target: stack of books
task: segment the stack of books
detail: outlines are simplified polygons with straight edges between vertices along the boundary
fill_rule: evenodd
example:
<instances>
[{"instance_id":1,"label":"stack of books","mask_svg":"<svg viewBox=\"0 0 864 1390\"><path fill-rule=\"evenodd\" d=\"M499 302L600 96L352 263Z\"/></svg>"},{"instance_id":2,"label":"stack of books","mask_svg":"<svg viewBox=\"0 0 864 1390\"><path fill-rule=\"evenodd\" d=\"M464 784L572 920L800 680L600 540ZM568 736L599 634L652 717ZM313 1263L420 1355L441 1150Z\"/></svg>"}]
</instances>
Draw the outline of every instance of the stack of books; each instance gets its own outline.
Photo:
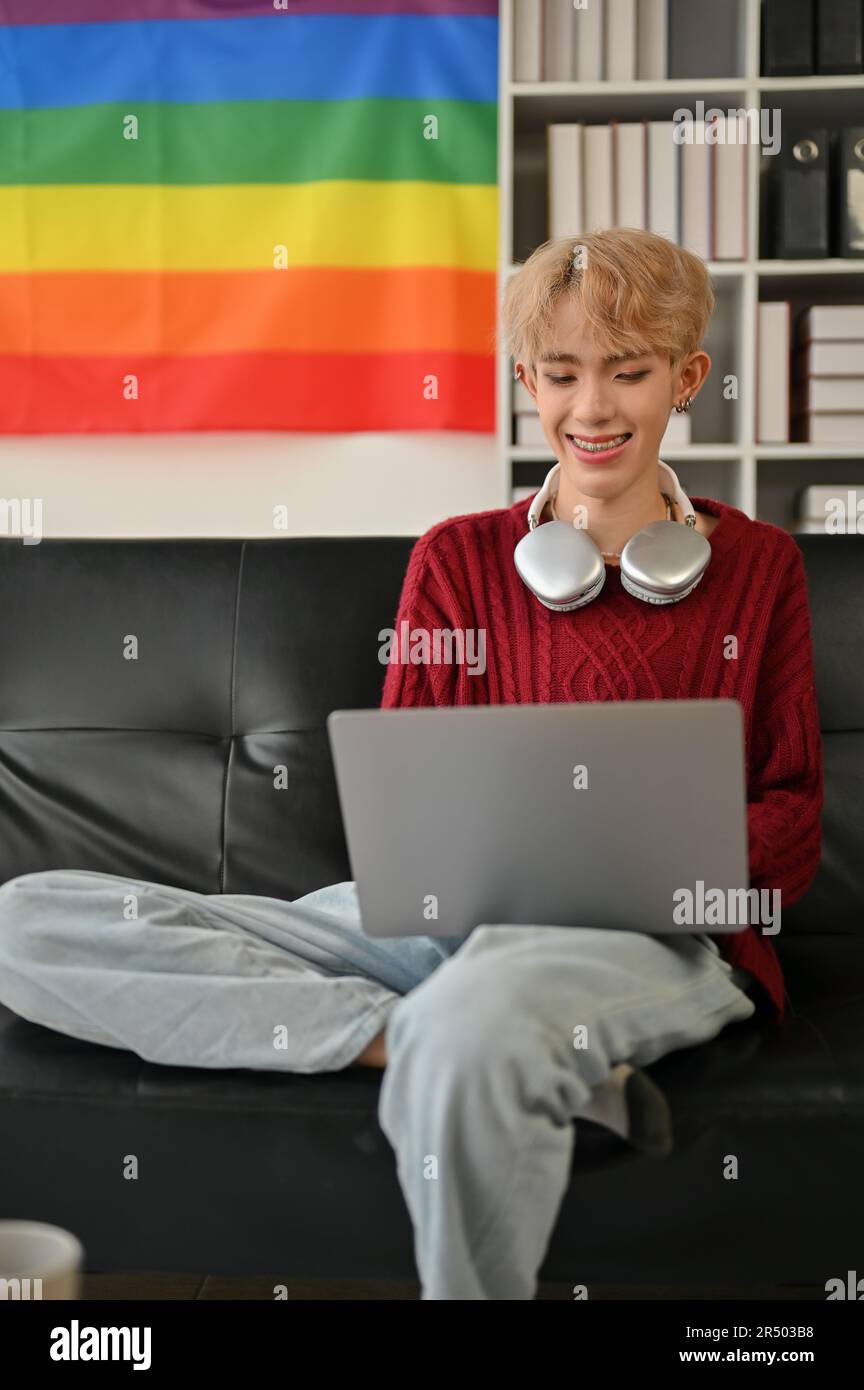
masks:
<instances>
[{"instance_id":1,"label":"stack of books","mask_svg":"<svg viewBox=\"0 0 864 1390\"><path fill-rule=\"evenodd\" d=\"M711 122L693 121L688 128L693 140L680 141L686 126L670 121L611 122L603 125L557 124L547 126L548 168L548 222L550 239L615 226L635 227L655 232L707 260L746 259L747 225L747 118L736 116L725 121L724 142L711 141Z\"/></svg>"},{"instance_id":2,"label":"stack of books","mask_svg":"<svg viewBox=\"0 0 864 1390\"><path fill-rule=\"evenodd\" d=\"M797 322L797 345L793 361L792 404L794 437L805 442L828 445L864 445L864 304L814 305L803 312Z\"/></svg>"},{"instance_id":3,"label":"stack of books","mask_svg":"<svg viewBox=\"0 0 864 1390\"><path fill-rule=\"evenodd\" d=\"M590 0L579 5L570 0L514 0L514 74L516 82L557 81L632 81L636 79L664 80L668 74L668 48L669 40L667 0L620 0Z\"/></svg>"},{"instance_id":4,"label":"stack of books","mask_svg":"<svg viewBox=\"0 0 864 1390\"><path fill-rule=\"evenodd\" d=\"M851 488L844 484L826 485L808 485L798 491L794 505L795 522L792 528L794 532L805 534L864 534L864 490Z\"/></svg>"}]
</instances>

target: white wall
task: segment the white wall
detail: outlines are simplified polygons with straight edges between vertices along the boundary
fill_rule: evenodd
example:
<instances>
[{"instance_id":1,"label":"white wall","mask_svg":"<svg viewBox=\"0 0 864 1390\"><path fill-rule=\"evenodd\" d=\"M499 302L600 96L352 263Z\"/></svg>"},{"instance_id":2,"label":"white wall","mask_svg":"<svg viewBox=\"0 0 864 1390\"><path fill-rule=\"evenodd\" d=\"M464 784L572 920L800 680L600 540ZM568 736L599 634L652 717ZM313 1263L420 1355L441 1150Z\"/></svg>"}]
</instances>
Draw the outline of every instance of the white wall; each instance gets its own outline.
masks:
<instances>
[{"instance_id":1,"label":"white wall","mask_svg":"<svg viewBox=\"0 0 864 1390\"><path fill-rule=\"evenodd\" d=\"M306 434L257 432L152 434L146 435L6 436L0 439L0 498L42 498L44 537L227 537L303 535L418 535L445 517L511 504L504 494L494 434L440 431L411 433ZM280 504L288 508L288 530L274 530L273 509Z\"/></svg>"}]
</instances>

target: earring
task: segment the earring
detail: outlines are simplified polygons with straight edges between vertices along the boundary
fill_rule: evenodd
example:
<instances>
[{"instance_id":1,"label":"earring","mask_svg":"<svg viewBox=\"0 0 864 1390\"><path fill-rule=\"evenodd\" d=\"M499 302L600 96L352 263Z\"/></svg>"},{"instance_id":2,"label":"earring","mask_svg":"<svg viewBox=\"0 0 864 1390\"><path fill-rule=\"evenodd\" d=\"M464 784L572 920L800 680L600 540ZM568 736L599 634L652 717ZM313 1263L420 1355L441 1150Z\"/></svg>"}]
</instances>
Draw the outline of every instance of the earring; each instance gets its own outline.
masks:
<instances>
[{"instance_id":1,"label":"earring","mask_svg":"<svg viewBox=\"0 0 864 1390\"><path fill-rule=\"evenodd\" d=\"M689 410L693 398L689 395L685 402L676 404L675 409L677 413L683 413Z\"/></svg>"}]
</instances>

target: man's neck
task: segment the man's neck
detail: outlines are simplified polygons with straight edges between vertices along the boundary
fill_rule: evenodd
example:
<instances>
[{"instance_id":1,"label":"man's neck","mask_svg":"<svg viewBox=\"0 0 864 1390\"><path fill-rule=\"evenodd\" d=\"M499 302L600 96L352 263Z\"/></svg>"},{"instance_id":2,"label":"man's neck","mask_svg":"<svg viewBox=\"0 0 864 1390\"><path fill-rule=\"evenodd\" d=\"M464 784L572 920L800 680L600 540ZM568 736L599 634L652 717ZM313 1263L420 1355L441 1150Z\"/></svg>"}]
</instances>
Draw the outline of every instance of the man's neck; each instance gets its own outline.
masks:
<instances>
[{"instance_id":1,"label":"man's neck","mask_svg":"<svg viewBox=\"0 0 864 1390\"><path fill-rule=\"evenodd\" d=\"M610 499L591 497L572 488L562 470L558 472L559 485L555 505L555 511L559 520L572 522L576 517L583 517L583 527L607 559L614 562L628 540L642 527L654 521L666 519L667 513L666 503L658 486L656 472L631 488L625 494ZM680 520L679 511L673 499L672 520Z\"/></svg>"}]
</instances>

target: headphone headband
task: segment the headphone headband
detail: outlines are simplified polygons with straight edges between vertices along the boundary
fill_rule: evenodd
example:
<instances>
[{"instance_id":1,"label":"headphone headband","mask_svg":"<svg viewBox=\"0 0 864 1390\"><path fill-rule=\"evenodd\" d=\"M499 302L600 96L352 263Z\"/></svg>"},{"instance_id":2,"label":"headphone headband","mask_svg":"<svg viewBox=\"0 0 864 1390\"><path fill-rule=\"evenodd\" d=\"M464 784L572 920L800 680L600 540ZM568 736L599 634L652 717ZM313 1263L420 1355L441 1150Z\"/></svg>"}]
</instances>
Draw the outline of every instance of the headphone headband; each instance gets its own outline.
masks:
<instances>
[{"instance_id":1,"label":"headphone headband","mask_svg":"<svg viewBox=\"0 0 864 1390\"><path fill-rule=\"evenodd\" d=\"M529 530L534 530L538 524L544 508L557 491L556 483L560 472L560 463L556 461L548 473L541 488L532 501L527 516ZM682 511L686 525L694 528L696 521L695 512L689 499L683 490L677 476L670 466L662 460L658 460L659 469L664 470L669 476L669 482L665 481L661 472L658 479L661 491L671 483L674 498Z\"/></svg>"}]
</instances>

